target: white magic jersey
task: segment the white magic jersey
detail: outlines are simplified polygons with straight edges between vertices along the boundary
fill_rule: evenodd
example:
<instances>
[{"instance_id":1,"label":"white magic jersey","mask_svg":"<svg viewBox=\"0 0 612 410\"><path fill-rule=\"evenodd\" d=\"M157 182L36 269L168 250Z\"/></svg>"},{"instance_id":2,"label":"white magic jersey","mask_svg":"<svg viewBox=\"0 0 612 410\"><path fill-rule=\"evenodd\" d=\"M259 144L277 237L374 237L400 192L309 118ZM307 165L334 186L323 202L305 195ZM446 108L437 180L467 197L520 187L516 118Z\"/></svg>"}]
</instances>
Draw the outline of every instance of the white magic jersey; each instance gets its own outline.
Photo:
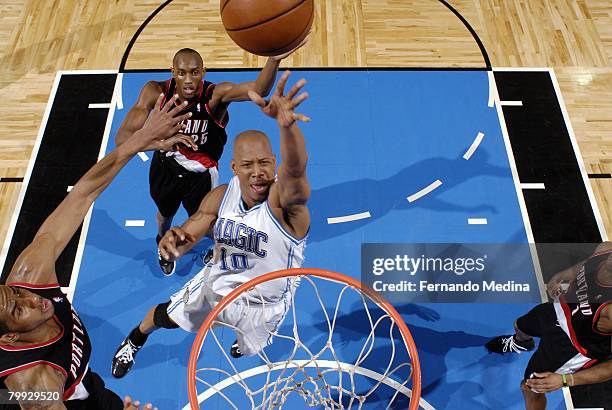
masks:
<instances>
[{"instance_id":1,"label":"white magic jersey","mask_svg":"<svg viewBox=\"0 0 612 410\"><path fill-rule=\"evenodd\" d=\"M252 279L267 273L283 269L300 267L304 260L304 252L306 244L306 237L300 240L294 237L282 227L281 222L277 220L270 209L267 201L246 210L243 202L238 177L234 176L230 182L221 204L214 230L215 249L213 262L210 266L206 281L207 286L216 294L223 297L240 285ZM289 279L279 279L258 285L257 290L250 293L251 299L255 303L263 298L266 303L280 301L287 295L292 283Z\"/></svg>"}]
</instances>

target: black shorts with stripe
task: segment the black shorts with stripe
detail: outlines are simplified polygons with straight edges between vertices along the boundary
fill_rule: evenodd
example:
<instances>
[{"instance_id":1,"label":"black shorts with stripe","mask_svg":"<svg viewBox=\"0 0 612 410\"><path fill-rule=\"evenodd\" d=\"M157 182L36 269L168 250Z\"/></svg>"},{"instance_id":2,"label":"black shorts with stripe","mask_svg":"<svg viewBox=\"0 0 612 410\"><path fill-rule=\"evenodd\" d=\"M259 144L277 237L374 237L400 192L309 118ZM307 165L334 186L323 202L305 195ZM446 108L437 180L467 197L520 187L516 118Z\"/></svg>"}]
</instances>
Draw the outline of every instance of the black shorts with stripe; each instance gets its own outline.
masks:
<instances>
[{"instance_id":1,"label":"black shorts with stripe","mask_svg":"<svg viewBox=\"0 0 612 410\"><path fill-rule=\"evenodd\" d=\"M528 379L533 372L554 372L560 368L573 358L579 353L572 344L570 339L557 322L557 318L554 307L552 303L544 303L535 307L525 315L518 318L516 322L518 329L529 335L540 339L536 350L529 361L524 373L524 380Z\"/></svg>"},{"instance_id":2,"label":"black shorts with stripe","mask_svg":"<svg viewBox=\"0 0 612 410\"><path fill-rule=\"evenodd\" d=\"M212 179L209 171L198 173L188 171L178 165L174 159L165 157L157 150L153 156L149 172L150 194L154 201L161 215L167 218L174 216L178 210L181 203L189 216L193 215L198 209L203 198L212 189Z\"/></svg>"}]
</instances>

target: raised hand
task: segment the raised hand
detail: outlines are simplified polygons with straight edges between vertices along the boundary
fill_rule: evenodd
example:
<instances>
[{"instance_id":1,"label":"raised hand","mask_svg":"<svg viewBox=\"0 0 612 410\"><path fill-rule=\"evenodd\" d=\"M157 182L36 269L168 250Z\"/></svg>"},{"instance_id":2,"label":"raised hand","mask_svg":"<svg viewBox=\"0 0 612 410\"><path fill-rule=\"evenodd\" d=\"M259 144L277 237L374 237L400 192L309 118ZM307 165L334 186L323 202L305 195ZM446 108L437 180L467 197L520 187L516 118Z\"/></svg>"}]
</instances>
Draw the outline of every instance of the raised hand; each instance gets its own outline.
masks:
<instances>
[{"instance_id":1,"label":"raised hand","mask_svg":"<svg viewBox=\"0 0 612 410\"><path fill-rule=\"evenodd\" d=\"M307 33L309 34L295 47L289 51L280 55L272 57L269 58L276 61L279 61L289 56L308 42L311 33Z\"/></svg>"},{"instance_id":2,"label":"raised hand","mask_svg":"<svg viewBox=\"0 0 612 410\"><path fill-rule=\"evenodd\" d=\"M309 122L310 118L304 115L295 112L295 108L299 106L302 102L308 98L308 93L306 92L297 95L299 91L303 88L306 83L306 79L301 79L291 88L285 97L284 90L288 79L290 75L290 71L285 71L279 81L274 94L267 103L260 95L253 91L248 92L249 98L260 107L263 113L277 120L280 127L290 127L296 121Z\"/></svg>"},{"instance_id":3,"label":"raised hand","mask_svg":"<svg viewBox=\"0 0 612 410\"><path fill-rule=\"evenodd\" d=\"M152 150L172 151L176 151L180 148L180 144L186 147L191 148L195 151L199 148L190 136L184 134L178 133L171 137L163 140L152 141L148 146L143 149L143 151Z\"/></svg>"},{"instance_id":4,"label":"raised hand","mask_svg":"<svg viewBox=\"0 0 612 410\"><path fill-rule=\"evenodd\" d=\"M190 234L179 227L171 227L165 234L159 243L158 248L163 259L170 261L174 261L180 257L179 247L188 243L195 243L197 240Z\"/></svg>"},{"instance_id":5,"label":"raised hand","mask_svg":"<svg viewBox=\"0 0 612 410\"><path fill-rule=\"evenodd\" d=\"M178 94L171 98L162 106L161 105L164 96L161 93L156 102L154 107L141 130L137 131L138 135L134 135L137 139L138 143L143 146L143 149L154 149L149 147L157 142L173 137L184 128L183 121L191 117L192 113L180 114L187 104L186 101L178 106L174 103L178 98Z\"/></svg>"},{"instance_id":6,"label":"raised hand","mask_svg":"<svg viewBox=\"0 0 612 410\"><path fill-rule=\"evenodd\" d=\"M140 410L140 406L142 404L138 401L132 401L132 399L129 395L124 398L123 407L124 405L124 410ZM157 407L153 407L152 404L148 403L141 408L144 410L157 410Z\"/></svg>"}]
</instances>

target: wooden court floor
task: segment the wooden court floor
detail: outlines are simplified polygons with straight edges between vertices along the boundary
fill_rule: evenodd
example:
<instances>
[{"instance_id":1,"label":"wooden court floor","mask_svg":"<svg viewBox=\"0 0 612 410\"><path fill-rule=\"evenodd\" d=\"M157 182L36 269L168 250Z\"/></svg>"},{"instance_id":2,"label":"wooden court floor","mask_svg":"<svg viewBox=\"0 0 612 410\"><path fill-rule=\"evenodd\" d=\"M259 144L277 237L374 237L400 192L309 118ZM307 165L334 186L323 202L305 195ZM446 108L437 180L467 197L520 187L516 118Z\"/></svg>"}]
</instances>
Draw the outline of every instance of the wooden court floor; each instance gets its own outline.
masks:
<instances>
[{"instance_id":1,"label":"wooden court floor","mask_svg":"<svg viewBox=\"0 0 612 410\"><path fill-rule=\"evenodd\" d=\"M55 75L58 70L117 69L130 39L141 24L164 0L0 0L0 178L24 177ZM609 175L612 171L612 4L608 0L451 0L450 4L471 24L487 51L493 67L551 67L555 70L588 173ZM314 32L308 45L284 63L285 67L485 67L481 50L466 27L440 0L317 0ZM134 45L126 64L127 69L169 68L172 55L180 46L199 49L209 68L261 67L265 61L242 51L225 35L218 13L218 0L173 0L144 30ZM21 182L0 182L0 239L3 243L21 186ZM591 178L592 184L608 235L612 237L612 178Z\"/></svg>"}]
</instances>

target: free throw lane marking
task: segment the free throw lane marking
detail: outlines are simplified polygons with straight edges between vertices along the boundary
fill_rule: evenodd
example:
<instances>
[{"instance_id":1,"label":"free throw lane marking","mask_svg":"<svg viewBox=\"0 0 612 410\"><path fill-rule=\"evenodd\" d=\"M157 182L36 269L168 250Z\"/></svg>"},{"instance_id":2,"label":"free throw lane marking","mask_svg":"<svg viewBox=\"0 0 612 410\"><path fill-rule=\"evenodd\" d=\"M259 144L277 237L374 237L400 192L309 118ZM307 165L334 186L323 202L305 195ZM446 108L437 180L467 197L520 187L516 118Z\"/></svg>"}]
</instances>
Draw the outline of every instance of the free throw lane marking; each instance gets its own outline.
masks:
<instances>
[{"instance_id":1,"label":"free throw lane marking","mask_svg":"<svg viewBox=\"0 0 612 410\"><path fill-rule=\"evenodd\" d=\"M125 226L128 227L143 227L145 224L145 220L126 220L125 222Z\"/></svg>"},{"instance_id":2,"label":"free throw lane marking","mask_svg":"<svg viewBox=\"0 0 612 410\"><path fill-rule=\"evenodd\" d=\"M473 225L486 225L488 224L488 220L485 218L468 218L468 224Z\"/></svg>"},{"instance_id":3,"label":"free throw lane marking","mask_svg":"<svg viewBox=\"0 0 612 410\"><path fill-rule=\"evenodd\" d=\"M338 217L333 217L327 218L328 225L329 224L336 224L354 221L355 221L372 217L369 211L368 211L360 213L351 215L350 215Z\"/></svg>"},{"instance_id":4,"label":"free throw lane marking","mask_svg":"<svg viewBox=\"0 0 612 410\"><path fill-rule=\"evenodd\" d=\"M89 109L107 109L111 107L111 103L90 103L88 106Z\"/></svg>"},{"instance_id":5,"label":"free throw lane marking","mask_svg":"<svg viewBox=\"0 0 612 410\"><path fill-rule=\"evenodd\" d=\"M545 190L545 184L543 183L521 183L520 185L521 189L536 189Z\"/></svg>"},{"instance_id":6,"label":"free throw lane marking","mask_svg":"<svg viewBox=\"0 0 612 410\"><path fill-rule=\"evenodd\" d=\"M482 141L484 137L484 133L480 132L479 132L475 138L472 144L463 156L464 160L469 160L472 156Z\"/></svg>"},{"instance_id":7,"label":"free throw lane marking","mask_svg":"<svg viewBox=\"0 0 612 410\"><path fill-rule=\"evenodd\" d=\"M503 106L518 106L522 107L523 106L523 102L521 101L500 101L500 105Z\"/></svg>"}]
</instances>

